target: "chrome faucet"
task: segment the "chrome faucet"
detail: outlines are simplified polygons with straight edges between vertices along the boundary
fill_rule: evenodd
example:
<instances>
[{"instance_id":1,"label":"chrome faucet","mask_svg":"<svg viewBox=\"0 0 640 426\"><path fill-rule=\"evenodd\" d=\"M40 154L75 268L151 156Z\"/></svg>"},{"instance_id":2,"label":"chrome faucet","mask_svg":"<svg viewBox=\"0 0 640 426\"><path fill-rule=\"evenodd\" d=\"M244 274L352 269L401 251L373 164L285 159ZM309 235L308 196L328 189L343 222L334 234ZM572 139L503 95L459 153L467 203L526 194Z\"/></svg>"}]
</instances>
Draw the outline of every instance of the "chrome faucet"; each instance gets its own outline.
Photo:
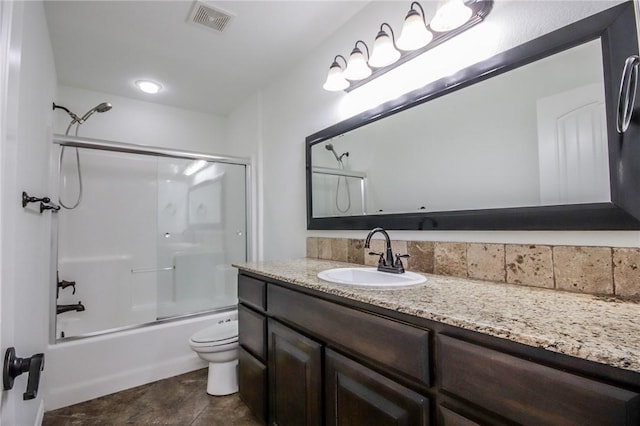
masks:
<instances>
[{"instance_id":1,"label":"chrome faucet","mask_svg":"<svg viewBox=\"0 0 640 426\"><path fill-rule=\"evenodd\" d=\"M370 231L365 240L364 248L370 248L370 242L373 235L379 232L385 237L385 251L380 253L376 252L369 252L370 255L375 255L379 256L378 265L377 269L380 271L400 274L405 272L401 259L410 257L406 254L402 255L396 254L394 262L394 258L391 247L391 241L387 232L382 227L376 227Z\"/></svg>"}]
</instances>

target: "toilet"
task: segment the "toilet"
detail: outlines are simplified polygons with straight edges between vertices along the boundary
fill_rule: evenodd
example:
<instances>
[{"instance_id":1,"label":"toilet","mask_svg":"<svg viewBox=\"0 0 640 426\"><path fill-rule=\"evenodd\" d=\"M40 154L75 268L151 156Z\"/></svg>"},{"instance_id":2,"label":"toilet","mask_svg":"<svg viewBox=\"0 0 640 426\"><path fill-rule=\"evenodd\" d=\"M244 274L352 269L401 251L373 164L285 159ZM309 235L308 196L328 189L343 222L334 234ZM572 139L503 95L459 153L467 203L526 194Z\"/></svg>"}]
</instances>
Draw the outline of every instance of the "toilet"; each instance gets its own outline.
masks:
<instances>
[{"instance_id":1,"label":"toilet","mask_svg":"<svg viewBox=\"0 0 640 426\"><path fill-rule=\"evenodd\" d=\"M237 365L238 363L238 320L227 320L197 332L191 336L189 341L191 349L197 353L199 357L209 363L208 372L207 393L211 395L219 396L232 394L238 391Z\"/></svg>"}]
</instances>

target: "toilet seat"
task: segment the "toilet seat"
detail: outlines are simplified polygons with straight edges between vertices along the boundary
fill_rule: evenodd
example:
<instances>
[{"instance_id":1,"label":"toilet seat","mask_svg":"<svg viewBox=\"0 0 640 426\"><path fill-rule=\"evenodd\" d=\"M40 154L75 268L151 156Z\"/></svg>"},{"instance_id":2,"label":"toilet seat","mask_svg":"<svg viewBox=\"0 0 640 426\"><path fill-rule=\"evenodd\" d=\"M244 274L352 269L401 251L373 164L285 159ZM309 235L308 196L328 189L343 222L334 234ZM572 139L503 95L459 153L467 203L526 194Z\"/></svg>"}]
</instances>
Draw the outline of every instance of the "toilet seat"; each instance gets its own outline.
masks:
<instances>
[{"instance_id":1,"label":"toilet seat","mask_svg":"<svg viewBox=\"0 0 640 426\"><path fill-rule=\"evenodd\" d=\"M238 341L238 321L236 320L214 325L204 329L192 335L190 340L193 346L219 346L233 343Z\"/></svg>"}]
</instances>

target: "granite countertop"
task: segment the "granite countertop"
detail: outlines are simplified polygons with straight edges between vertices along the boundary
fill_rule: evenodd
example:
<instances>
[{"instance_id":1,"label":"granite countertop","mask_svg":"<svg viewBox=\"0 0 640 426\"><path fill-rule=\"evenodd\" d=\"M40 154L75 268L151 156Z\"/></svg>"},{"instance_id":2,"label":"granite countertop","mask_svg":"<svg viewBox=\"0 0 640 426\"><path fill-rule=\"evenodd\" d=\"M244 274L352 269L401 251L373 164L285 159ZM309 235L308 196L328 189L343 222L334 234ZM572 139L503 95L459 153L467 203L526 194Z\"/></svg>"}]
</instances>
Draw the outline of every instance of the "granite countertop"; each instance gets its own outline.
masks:
<instances>
[{"instance_id":1,"label":"granite countertop","mask_svg":"<svg viewBox=\"0 0 640 426\"><path fill-rule=\"evenodd\" d=\"M241 270L288 282L307 288L343 297L399 312L522 343L640 373L640 303L593 295L572 293L546 289L426 274L427 282L416 286L399 289L371 289L333 284L317 279L317 273L323 270L342 267L363 267L359 265L340 262L311 259L296 259L283 261L251 262L233 265Z\"/></svg>"}]
</instances>

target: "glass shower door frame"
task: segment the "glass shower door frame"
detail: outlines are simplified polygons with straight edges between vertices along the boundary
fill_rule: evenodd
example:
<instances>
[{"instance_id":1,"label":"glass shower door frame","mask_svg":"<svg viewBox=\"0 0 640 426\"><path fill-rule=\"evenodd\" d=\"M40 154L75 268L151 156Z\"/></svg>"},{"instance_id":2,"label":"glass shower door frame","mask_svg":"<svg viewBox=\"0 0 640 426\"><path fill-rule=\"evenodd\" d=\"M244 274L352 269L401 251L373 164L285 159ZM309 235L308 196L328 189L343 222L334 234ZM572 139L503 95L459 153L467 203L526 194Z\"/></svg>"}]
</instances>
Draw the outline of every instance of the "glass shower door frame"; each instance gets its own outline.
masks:
<instances>
[{"instance_id":1,"label":"glass shower door frame","mask_svg":"<svg viewBox=\"0 0 640 426\"><path fill-rule=\"evenodd\" d=\"M118 142L98 139L60 135L53 135L53 143L65 147L73 147L105 151L110 151L160 157L194 160L203 160L210 162L245 166L245 203L246 207L245 224L245 258L251 261L253 250L253 240L252 219L253 199L252 190L253 186L252 177L251 162L250 158L217 155L190 151ZM143 327L186 318L210 314L216 312L228 310L228 307L198 313L179 315L173 317L140 324L130 325L66 338L58 339L56 335L56 323L57 317L55 309L56 304L55 291L52 291L52 296L50 318L50 343L55 343L59 341L66 341ZM55 254L55 265L57 265L57 255L58 235L57 226L52 226L52 244ZM54 274L52 281L54 290L57 284ZM59 176L59 169L54 175Z\"/></svg>"}]
</instances>

